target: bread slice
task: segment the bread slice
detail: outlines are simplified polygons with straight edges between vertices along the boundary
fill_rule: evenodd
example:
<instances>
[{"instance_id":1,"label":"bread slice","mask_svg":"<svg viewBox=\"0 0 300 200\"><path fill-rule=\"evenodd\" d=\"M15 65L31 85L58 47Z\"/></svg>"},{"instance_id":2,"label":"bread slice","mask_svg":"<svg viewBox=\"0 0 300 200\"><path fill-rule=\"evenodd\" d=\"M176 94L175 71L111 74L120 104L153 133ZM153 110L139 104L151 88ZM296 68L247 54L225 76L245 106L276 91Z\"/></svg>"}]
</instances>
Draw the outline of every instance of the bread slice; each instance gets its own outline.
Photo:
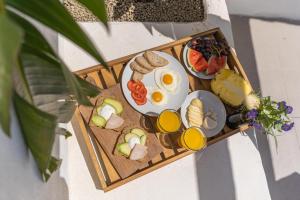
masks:
<instances>
[{"instance_id":1,"label":"bread slice","mask_svg":"<svg viewBox=\"0 0 300 200\"><path fill-rule=\"evenodd\" d=\"M147 70L151 70L151 71L157 67L151 65L146 59L146 58L142 56L137 56L139 57L136 57L135 61L141 66L147 69Z\"/></svg>"},{"instance_id":2,"label":"bread slice","mask_svg":"<svg viewBox=\"0 0 300 200\"><path fill-rule=\"evenodd\" d=\"M169 63L166 59L151 51L146 51L143 55L147 60L150 64L156 67L161 67L167 65Z\"/></svg>"},{"instance_id":3,"label":"bread slice","mask_svg":"<svg viewBox=\"0 0 300 200\"><path fill-rule=\"evenodd\" d=\"M143 74L140 73L136 71L134 71L132 76L132 80L137 81L141 81L143 78Z\"/></svg>"},{"instance_id":4,"label":"bread slice","mask_svg":"<svg viewBox=\"0 0 300 200\"><path fill-rule=\"evenodd\" d=\"M135 71L139 72L143 74L146 74L150 72L152 70L149 70L143 67L136 62L134 61L130 63L130 66L133 71Z\"/></svg>"}]
</instances>

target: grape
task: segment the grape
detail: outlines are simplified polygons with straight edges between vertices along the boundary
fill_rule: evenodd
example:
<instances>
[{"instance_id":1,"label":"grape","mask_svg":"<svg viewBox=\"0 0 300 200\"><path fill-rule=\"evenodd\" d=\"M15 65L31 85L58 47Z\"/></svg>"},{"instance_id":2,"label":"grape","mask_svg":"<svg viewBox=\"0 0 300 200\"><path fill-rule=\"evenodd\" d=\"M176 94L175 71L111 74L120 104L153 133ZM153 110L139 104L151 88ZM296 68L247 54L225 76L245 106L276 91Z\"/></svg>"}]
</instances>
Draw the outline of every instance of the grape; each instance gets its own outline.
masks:
<instances>
[{"instance_id":1,"label":"grape","mask_svg":"<svg viewBox=\"0 0 300 200\"><path fill-rule=\"evenodd\" d=\"M200 47L197 47L196 50L201 52L202 51Z\"/></svg>"}]
</instances>

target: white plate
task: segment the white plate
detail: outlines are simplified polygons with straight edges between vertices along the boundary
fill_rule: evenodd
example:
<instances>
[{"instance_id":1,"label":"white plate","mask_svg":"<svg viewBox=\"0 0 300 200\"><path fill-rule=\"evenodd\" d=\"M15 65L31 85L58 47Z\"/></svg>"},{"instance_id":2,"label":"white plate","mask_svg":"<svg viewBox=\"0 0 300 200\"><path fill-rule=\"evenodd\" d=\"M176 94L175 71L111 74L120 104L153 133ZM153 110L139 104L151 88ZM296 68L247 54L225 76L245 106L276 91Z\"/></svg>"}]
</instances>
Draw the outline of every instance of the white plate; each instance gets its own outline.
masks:
<instances>
[{"instance_id":1,"label":"white plate","mask_svg":"<svg viewBox=\"0 0 300 200\"><path fill-rule=\"evenodd\" d=\"M192 69L189 65L187 61L187 55L188 51L191 41L190 41L184 46L183 53L183 61L186 67L191 74L199 78L204 79L212 79L216 76L214 74L212 75L208 75L202 72L196 72L193 70Z\"/></svg>"},{"instance_id":2,"label":"white plate","mask_svg":"<svg viewBox=\"0 0 300 200\"><path fill-rule=\"evenodd\" d=\"M168 101L165 105L153 105L148 99L146 104L142 105L137 105L131 96L131 93L127 87L127 83L131 78L133 72L130 67L130 63L138 56L142 55L143 53L139 54L130 60L127 64L123 72L121 83L122 90L124 95L126 99L133 108L139 112L151 116L156 116L160 114L163 110L167 109L171 109L178 110L186 98L188 94L189 88L189 83L187 74L184 68L177 59L170 55L166 53L162 52L154 51L156 53L160 56L168 60L169 64L163 67L162 67L156 69L166 68L170 68L169 69L177 72L181 79L178 86L177 85L178 90L176 94L172 94L166 91L165 91ZM142 81L146 87L160 88L155 83L154 77L155 69L153 71L147 74L143 77Z\"/></svg>"},{"instance_id":3,"label":"white plate","mask_svg":"<svg viewBox=\"0 0 300 200\"><path fill-rule=\"evenodd\" d=\"M224 105L220 99L215 95L212 93L208 91L203 90L199 90L193 92L189 94L185 101L182 105L181 110L181 118L183 123L186 128L190 127L186 117L187 108L190 104L191 100L195 98L199 98L203 103L204 109L204 113L211 111L217 114L217 127L211 130L207 130L203 128L200 129L205 133L206 137L211 137L219 133L223 128L225 124L226 120L226 111Z\"/></svg>"}]
</instances>

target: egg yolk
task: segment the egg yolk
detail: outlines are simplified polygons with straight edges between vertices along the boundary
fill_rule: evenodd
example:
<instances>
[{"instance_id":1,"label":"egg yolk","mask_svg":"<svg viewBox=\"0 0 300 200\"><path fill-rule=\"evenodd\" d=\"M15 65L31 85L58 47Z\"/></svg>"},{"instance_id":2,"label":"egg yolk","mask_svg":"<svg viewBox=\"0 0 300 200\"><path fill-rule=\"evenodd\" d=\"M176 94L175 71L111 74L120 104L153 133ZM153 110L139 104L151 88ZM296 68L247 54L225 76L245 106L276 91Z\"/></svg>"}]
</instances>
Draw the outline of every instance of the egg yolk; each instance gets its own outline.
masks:
<instances>
[{"instance_id":1,"label":"egg yolk","mask_svg":"<svg viewBox=\"0 0 300 200\"><path fill-rule=\"evenodd\" d=\"M163 80L164 84L168 85L171 84L172 84L173 80L173 79L172 75L168 74L164 74L166 75L163 75Z\"/></svg>"},{"instance_id":2,"label":"egg yolk","mask_svg":"<svg viewBox=\"0 0 300 200\"><path fill-rule=\"evenodd\" d=\"M160 92L156 91L157 92L153 92L151 96L153 101L158 102L160 102L163 98L163 96Z\"/></svg>"}]
</instances>

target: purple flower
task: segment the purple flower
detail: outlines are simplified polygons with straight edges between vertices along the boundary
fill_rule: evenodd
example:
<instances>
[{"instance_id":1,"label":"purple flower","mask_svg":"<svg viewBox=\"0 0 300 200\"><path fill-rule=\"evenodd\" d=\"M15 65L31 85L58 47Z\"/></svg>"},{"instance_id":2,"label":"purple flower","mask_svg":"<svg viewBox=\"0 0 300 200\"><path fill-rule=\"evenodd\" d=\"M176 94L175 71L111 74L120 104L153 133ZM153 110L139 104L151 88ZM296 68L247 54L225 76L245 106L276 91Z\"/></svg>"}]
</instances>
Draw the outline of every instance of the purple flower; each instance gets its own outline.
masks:
<instances>
[{"instance_id":1,"label":"purple flower","mask_svg":"<svg viewBox=\"0 0 300 200\"><path fill-rule=\"evenodd\" d=\"M294 122L293 122L289 124L286 123L281 126L281 129L284 131L288 131L292 129L294 125Z\"/></svg>"},{"instance_id":2,"label":"purple flower","mask_svg":"<svg viewBox=\"0 0 300 200\"><path fill-rule=\"evenodd\" d=\"M286 106L285 110L286 114L291 114L293 110L293 107L291 106Z\"/></svg>"},{"instance_id":3,"label":"purple flower","mask_svg":"<svg viewBox=\"0 0 300 200\"><path fill-rule=\"evenodd\" d=\"M261 124L260 124L256 122L254 122L253 125L253 127L259 130L263 129L262 128Z\"/></svg>"},{"instance_id":4,"label":"purple flower","mask_svg":"<svg viewBox=\"0 0 300 200\"><path fill-rule=\"evenodd\" d=\"M285 101L282 101L277 103L278 109L282 108L286 109L287 105Z\"/></svg>"},{"instance_id":5,"label":"purple flower","mask_svg":"<svg viewBox=\"0 0 300 200\"><path fill-rule=\"evenodd\" d=\"M249 126L252 126L257 129L260 130L262 129L262 125L254 121L250 121L249 124Z\"/></svg>"},{"instance_id":6,"label":"purple flower","mask_svg":"<svg viewBox=\"0 0 300 200\"><path fill-rule=\"evenodd\" d=\"M256 109L252 109L246 113L246 118L249 119L253 120L254 119L258 116L258 111Z\"/></svg>"}]
</instances>

